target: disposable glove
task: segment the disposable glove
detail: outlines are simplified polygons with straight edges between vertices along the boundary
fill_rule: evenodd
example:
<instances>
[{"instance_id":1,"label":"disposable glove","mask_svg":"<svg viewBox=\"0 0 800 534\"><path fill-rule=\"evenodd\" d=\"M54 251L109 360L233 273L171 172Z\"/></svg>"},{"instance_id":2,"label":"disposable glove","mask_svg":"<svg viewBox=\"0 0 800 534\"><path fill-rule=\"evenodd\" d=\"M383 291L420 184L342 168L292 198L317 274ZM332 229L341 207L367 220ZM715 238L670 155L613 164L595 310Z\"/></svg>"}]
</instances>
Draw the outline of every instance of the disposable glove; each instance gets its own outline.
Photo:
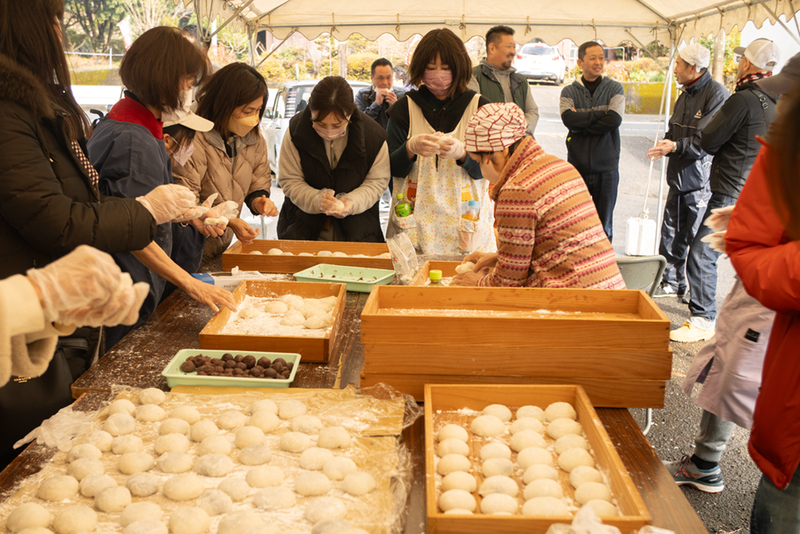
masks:
<instances>
[{"instance_id":1,"label":"disposable glove","mask_svg":"<svg viewBox=\"0 0 800 534\"><path fill-rule=\"evenodd\" d=\"M438 140L441 134L419 134L410 138L407 142L407 147L409 151L420 156L427 157L431 157L437 155L439 152L439 145Z\"/></svg>"},{"instance_id":2,"label":"disposable glove","mask_svg":"<svg viewBox=\"0 0 800 534\"><path fill-rule=\"evenodd\" d=\"M449 135L442 135L439 139L438 143L439 145L439 149L438 154L440 158L459 160L466 154L464 143L459 140Z\"/></svg>"},{"instance_id":3,"label":"disposable glove","mask_svg":"<svg viewBox=\"0 0 800 534\"><path fill-rule=\"evenodd\" d=\"M135 198L151 213L157 224L161 224L175 220L180 217L189 210L197 207L194 193L186 187L175 184L165 184L157 187L145 195Z\"/></svg>"},{"instance_id":4,"label":"disposable glove","mask_svg":"<svg viewBox=\"0 0 800 534\"><path fill-rule=\"evenodd\" d=\"M335 196L332 202L326 203L326 209L324 212L326 215L333 216L337 218L344 218L352 214L354 204L351 198L344 193L340 193Z\"/></svg>"},{"instance_id":5,"label":"disposable glove","mask_svg":"<svg viewBox=\"0 0 800 534\"><path fill-rule=\"evenodd\" d=\"M336 207L337 205L335 197L335 192L330 189L324 188L318 191L313 201L314 205L320 213L326 213L326 209L331 209Z\"/></svg>"},{"instance_id":6,"label":"disposable glove","mask_svg":"<svg viewBox=\"0 0 800 534\"><path fill-rule=\"evenodd\" d=\"M206 214L205 222L206 226L227 225L230 220L239 216L239 205L234 201L225 201L211 208Z\"/></svg>"}]
</instances>

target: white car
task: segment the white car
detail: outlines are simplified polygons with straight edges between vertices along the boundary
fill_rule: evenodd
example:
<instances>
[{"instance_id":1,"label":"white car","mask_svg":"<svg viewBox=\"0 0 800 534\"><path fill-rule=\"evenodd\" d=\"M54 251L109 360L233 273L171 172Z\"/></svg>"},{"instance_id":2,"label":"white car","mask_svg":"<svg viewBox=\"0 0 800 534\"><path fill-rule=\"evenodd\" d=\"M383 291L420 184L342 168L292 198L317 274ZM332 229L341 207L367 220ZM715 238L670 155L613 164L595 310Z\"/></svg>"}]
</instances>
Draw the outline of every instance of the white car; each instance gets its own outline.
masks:
<instances>
[{"instance_id":1,"label":"white car","mask_svg":"<svg viewBox=\"0 0 800 534\"><path fill-rule=\"evenodd\" d=\"M517 73L529 80L540 81L547 81L560 85L564 79L566 68L566 63L559 50L555 47L542 43L529 43L522 46L517 55L514 64Z\"/></svg>"}]
</instances>

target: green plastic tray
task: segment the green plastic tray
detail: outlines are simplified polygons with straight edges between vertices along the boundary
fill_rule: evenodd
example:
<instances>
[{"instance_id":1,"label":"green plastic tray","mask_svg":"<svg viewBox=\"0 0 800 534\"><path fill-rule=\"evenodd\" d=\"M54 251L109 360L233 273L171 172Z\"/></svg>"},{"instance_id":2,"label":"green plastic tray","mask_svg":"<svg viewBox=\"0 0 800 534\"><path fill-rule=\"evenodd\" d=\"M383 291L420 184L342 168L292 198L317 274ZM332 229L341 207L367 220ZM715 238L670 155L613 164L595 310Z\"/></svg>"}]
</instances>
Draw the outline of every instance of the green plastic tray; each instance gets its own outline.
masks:
<instances>
[{"instance_id":1,"label":"green plastic tray","mask_svg":"<svg viewBox=\"0 0 800 534\"><path fill-rule=\"evenodd\" d=\"M301 354L291 353L263 352L247 351L184 349L179 351L162 372L170 388L180 385L195 386L227 386L252 387L287 388L294 380L301 358ZM294 364L288 379L276 379L206 376L197 375L196 372L188 373L181 371L180 367L187 358L198 355L214 357L220 357L226 353L248 355L254 356L257 360L264 356L272 360L280 357Z\"/></svg>"},{"instance_id":2,"label":"green plastic tray","mask_svg":"<svg viewBox=\"0 0 800 534\"><path fill-rule=\"evenodd\" d=\"M391 270L324 264L320 264L294 274L297 281L336 283L345 283L347 291L369 293L374 286L390 284L394 280L395 271Z\"/></svg>"}]
</instances>

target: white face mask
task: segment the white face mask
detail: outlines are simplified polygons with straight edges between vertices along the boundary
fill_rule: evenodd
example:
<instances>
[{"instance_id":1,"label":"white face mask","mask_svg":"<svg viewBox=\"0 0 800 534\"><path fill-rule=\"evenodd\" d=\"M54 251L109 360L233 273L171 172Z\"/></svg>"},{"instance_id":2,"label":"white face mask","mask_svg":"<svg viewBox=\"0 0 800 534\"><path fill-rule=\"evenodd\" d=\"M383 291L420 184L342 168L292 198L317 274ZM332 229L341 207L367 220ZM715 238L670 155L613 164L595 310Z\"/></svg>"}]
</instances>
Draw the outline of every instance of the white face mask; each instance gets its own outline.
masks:
<instances>
[{"instance_id":1,"label":"white face mask","mask_svg":"<svg viewBox=\"0 0 800 534\"><path fill-rule=\"evenodd\" d=\"M185 166L191 157L194 151L195 147L193 143L186 146L180 145L179 149L173 153L170 154L173 159L175 164L181 167Z\"/></svg>"}]
</instances>

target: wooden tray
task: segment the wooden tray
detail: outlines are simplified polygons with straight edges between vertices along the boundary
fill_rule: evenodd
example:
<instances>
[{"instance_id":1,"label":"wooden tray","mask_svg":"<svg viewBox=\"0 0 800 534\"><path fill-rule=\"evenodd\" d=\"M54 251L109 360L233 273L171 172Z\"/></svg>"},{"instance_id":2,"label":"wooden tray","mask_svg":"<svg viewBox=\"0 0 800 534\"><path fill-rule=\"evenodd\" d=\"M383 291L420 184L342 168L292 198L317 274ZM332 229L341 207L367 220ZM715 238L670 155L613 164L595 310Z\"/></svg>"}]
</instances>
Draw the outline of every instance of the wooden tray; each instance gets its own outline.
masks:
<instances>
[{"instance_id":1,"label":"wooden tray","mask_svg":"<svg viewBox=\"0 0 800 534\"><path fill-rule=\"evenodd\" d=\"M276 273L294 273L322 263L370 268L394 269L391 258L377 258L371 257L390 252L385 243L271 240L255 240L253 244L245 246L238 241L222 254L222 267L226 272L238 266L240 270ZM353 254L363 254L370 257L297 256L304 251L313 254L324 250ZM278 248L285 252L292 252L292 256L270 256L266 253L272 248ZM262 252L261 255L250 253L254 251Z\"/></svg>"},{"instance_id":2,"label":"wooden tray","mask_svg":"<svg viewBox=\"0 0 800 534\"><path fill-rule=\"evenodd\" d=\"M431 270L442 270L442 278L454 277L456 274L455 268L463 262L456 261L439 261L429 260L431 261L426 261L412 280L409 286L424 286L428 285L429 279L429 274Z\"/></svg>"},{"instance_id":3,"label":"wooden tray","mask_svg":"<svg viewBox=\"0 0 800 534\"><path fill-rule=\"evenodd\" d=\"M225 307L214 315L199 334L200 349L209 349L300 353L304 362L327 362L335 342L345 305L346 289L345 284L330 284L299 282L257 281L242 281L232 294L238 306L247 295L257 297L280 296L286 294L298 295L304 298L322 298L330 296L337 296L337 303L332 313L331 327L324 337L266 336L221 334L221 331L231 318L232 312Z\"/></svg>"},{"instance_id":4,"label":"wooden tray","mask_svg":"<svg viewBox=\"0 0 800 534\"><path fill-rule=\"evenodd\" d=\"M621 516L603 518L604 523L616 526L625 534L652 522L644 503L586 394L582 387L574 385L554 386L510 385L426 385L424 394L425 422L427 532L439 534L484 534L488 532L500 534L544 534L552 523L570 523L573 517L551 518L539 518L528 516L490 516L478 514L471 516L457 516L441 513L437 505L436 476L434 466L435 444L435 431L446 419L446 415L438 412L452 412L466 408L480 412L488 404L504 404L514 411L519 407L533 404L545 409L551 402L564 401L573 405L593 452L599 469L606 474ZM566 495L572 497L573 493L566 473L559 472ZM474 462L473 471L479 487L483 477ZM467 428L472 416L457 416ZM480 450L473 447L470 454L473 460ZM480 496L477 491L473 493L480 507ZM442 422L437 426L435 417Z\"/></svg>"}]
</instances>

